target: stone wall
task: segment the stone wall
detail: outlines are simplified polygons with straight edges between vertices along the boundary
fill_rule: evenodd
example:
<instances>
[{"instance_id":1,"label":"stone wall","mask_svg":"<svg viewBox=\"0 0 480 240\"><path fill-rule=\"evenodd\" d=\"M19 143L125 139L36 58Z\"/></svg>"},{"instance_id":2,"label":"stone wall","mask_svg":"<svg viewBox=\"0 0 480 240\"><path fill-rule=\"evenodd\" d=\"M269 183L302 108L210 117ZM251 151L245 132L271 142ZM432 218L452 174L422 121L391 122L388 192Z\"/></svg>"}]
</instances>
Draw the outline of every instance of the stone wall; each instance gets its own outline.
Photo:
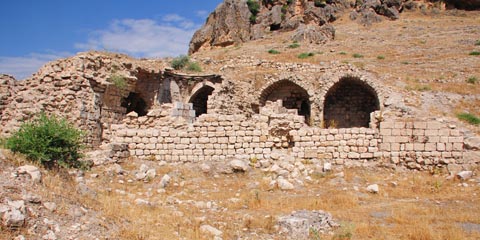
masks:
<instances>
[{"instance_id":1,"label":"stone wall","mask_svg":"<svg viewBox=\"0 0 480 240\"><path fill-rule=\"evenodd\" d=\"M122 124L112 125L113 137L112 142L128 145L130 155L140 158L173 162L223 161L234 158L252 161L270 159L274 151L282 151L300 161L326 162L353 165L371 162L378 164L389 164L402 165L414 169L425 169L452 164L462 164L463 139L457 129L447 127L436 121L419 121L391 120L379 123L379 128L357 128L325 129L306 125L304 117L282 107L278 104L267 102L266 106L250 118L242 115L203 114L191 125L181 118L169 117L158 118L149 116L125 119Z\"/></svg>"}]
</instances>

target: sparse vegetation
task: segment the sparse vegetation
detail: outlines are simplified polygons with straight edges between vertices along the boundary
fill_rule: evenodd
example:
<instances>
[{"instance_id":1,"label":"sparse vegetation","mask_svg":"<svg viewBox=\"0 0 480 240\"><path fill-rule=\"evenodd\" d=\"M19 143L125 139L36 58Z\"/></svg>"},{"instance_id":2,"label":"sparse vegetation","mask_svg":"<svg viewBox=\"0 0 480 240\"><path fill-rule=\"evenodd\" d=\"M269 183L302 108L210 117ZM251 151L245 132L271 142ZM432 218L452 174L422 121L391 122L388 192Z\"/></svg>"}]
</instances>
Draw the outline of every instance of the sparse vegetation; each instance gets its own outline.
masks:
<instances>
[{"instance_id":1,"label":"sparse vegetation","mask_svg":"<svg viewBox=\"0 0 480 240\"><path fill-rule=\"evenodd\" d=\"M260 10L260 4L255 0L248 0L247 3L249 9L251 13L250 20L251 23L254 24L256 23L256 17Z\"/></svg>"},{"instance_id":2,"label":"sparse vegetation","mask_svg":"<svg viewBox=\"0 0 480 240\"><path fill-rule=\"evenodd\" d=\"M287 4L289 5L293 3L294 0L287 0Z\"/></svg>"},{"instance_id":3,"label":"sparse vegetation","mask_svg":"<svg viewBox=\"0 0 480 240\"><path fill-rule=\"evenodd\" d=\"M475 44L476 46L480 46L480 40L477 40Z\"/></svg>"},{"instance_id":4,"label":"sparse vegetation","mask_svg":"<svg viewBox=\"0 0 480 240\"><path fill-rule=\"evenodd\" d=\"M457 118L459 118L459 119L467 122L473 125L480 125L480 118L470 113L459 113L458 115L457 113Z\"/></svg>"},{"instance_id":5,"label":"sparse vegetation","mask_svg":"<svg viewBox=\"0 0 480 240\"><path fill-rule=\"evenodd\" d=\"M313 57L315 54L311 52L307 52L309 53L302 53L297 56L299 59L305 59L311 57Z\"/></svg>"},{"instance_id":6,"label":"sparse vegetation","mask_svg":"<svg viewBox=\"0 0 480 240\"><path fill-rule=\"evenodd\" d=\"M377 59L380 60L384 60L385 58L385 56L384 55L381 55L377 56Z\"/></svg>"},{"instance_id":7,"label":"sparse vegetation","mask_svg":"<svg viewBox=\"0 0 480 240\"><path fill-rule=\"evenodd\" d=\"M340 55L347 55L347 53L343 51L339 52Z\"/></svg>"},{"instance_id":8,"label":"sparse vegetation","mask_svg":"<svg viewBox=\"0 0 480 240\"><path fill-rule=\"evenodd\" d=\"M271 54L280 54L280 52L279 51L274 49L272 49L268 50L268 53Z\"/></svg>"},{"instance_id":9,"label":"sparse vegetation","mask_svg":"<svg viewBox=\"0 0 480 240\"><path fill-rule=\"evenodd\" d=\"M37 118L30 122L23 123L18 131L6 140L6 147L10 149L14 152L24 154L28 160L41 164L49 168L63 167L68 168L82 168L86 166L80 161L81 155L80 151L83 147L82 140L83 132L77 129L64 119L61 119L53 115L49 116L42 112Z\"/></svg>"},{"instance_id":10,"label":"sparse vegetation","mask_svg":"<svg viewBox=\"0 0 480 240\"><path fill-rule=\"evenodd\" d=\"M291 44L287 47L293 49L301 47L300 46L300 44L299 44L295 42Z\"/></svg>"},{"instance_id":11,"label":"sparse vegetation","mask_svg":"<svg viewBox=\"0 0 480 240\"><path fill-rule=\"evenodd\" d=\"M479 82L478 78L474 76L470 77L465 81L470 84L475 84Z\"/></svg>"},{"instance_id":12,"label":"sparse vegetation","mask_svg":"<svg viewBox=\"0 0 480 240\"><path fill-rule=\"evenodd\" d=\"M474 56L480 56L480 52L478 51L473 51L469 53L469 55Z\"/></svg>"},{"instance_id":13,"label":"sparse vegetation","mask_svg":"<svg viewBox=\"0 0 480 240\"><path fill-rule=\"evenodd\" d=\"M171 67L175 69L176 70L186 69L188 71L199 72L203 71L202 70L199 64L195 62L191 61L189 57L184 55L182 55L172 60L171 65Z\"/></svg>"},{"instance_id":14,"label":"sparse vegetation","mask_svg":"<svg viewBox=\"0 0 480 240\"><path fill-rule=\"evenodd\" d=\"M123 90L127 88L128 85L126 81L125 77L117 74L112 74L114 75L110 76L109 80L113 85L119 89Z\"/></svg>"},{"instance_id":15,"label":"sparse vegetation","mask_svg":"<svg viewBox=\"0 0 480 240\"><path fill-rule=\"evenodd\" d=\"M352 56L355 58L363 58L364 56L363 55L358 53L354 53Z\"/></svg>"}]
</instances>

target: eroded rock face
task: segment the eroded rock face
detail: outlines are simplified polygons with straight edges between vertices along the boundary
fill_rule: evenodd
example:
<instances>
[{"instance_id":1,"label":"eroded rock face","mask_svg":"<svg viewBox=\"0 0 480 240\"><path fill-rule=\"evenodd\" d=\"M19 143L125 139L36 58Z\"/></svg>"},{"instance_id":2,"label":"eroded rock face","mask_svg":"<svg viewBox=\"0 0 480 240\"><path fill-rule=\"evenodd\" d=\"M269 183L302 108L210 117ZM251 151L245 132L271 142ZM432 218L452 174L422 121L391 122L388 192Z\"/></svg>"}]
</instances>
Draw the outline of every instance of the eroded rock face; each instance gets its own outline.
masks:
<instances>
[{"instance_id":1,"label":"eroded rock face","mask_svg":"<svg viewBox=\"0 0 480 240\"><path fill-rule=\"evenodd\" d=\"M252 14L245 0L227 0L218 6L216 10L211 14L202 28L195 33L191 41L189 52L191 54L203 49L219 46L227 46L261 38L273 31L286 31L301 30L301 33L295 32L292 34L295 40L305 40L309 42L321 43L333 39L334 35L331 26L327 28L321 27L336 20L344 9L350 6L350 2L343 0L327 1L323 4L305 0L287 1L276 0L272 1L256 1L259 5L258 13ZM316 34L312 34L314 30Z\"/></svg>"}]
</instances>

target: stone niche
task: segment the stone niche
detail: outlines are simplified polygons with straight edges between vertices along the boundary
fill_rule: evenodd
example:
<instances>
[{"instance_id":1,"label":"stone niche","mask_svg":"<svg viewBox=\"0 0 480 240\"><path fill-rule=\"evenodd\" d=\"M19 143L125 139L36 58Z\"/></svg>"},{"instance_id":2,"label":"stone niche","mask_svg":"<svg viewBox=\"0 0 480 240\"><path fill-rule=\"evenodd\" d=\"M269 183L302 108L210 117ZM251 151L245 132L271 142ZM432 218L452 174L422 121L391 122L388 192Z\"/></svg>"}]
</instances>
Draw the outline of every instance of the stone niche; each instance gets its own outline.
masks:
<instances>
[{"instance_id":1,"label":"stone niche","mask_svg":"<svg viewBox=\"0 0 480 240\"><path fill-rule=\"evenodd\" d=\"M291 109L296 109L298 114L305 117L305 121L308 123L310 118L311 112L310 99L309 95L305 89L293 82L288 80L282 80L272 84L264 90L261 95L260 105L264 107L267 101L275 102L280 99L284 108Z\"/></svg>"},{"instance_id":2,"label":"stone niche","mask_svg":"<svg viewBox=\"0 0 480 240\"><path fill-rule=\"evenodd\" d=\"M330 88L325 97L324 106L324 126L327 128L342 128L365 127L369 127L371 113L380 109L378 97L376 91L366 83L354 77L344 77Z\"/></svg>"},{"instance_id":3,"label":"stone niche","mask_svg":"<svg viewBox=\"0 0 480 240\"><path fill-rule=\"evenodd\" d=\"M193 103L193 110L195 110L195 116L198 117L203 114L206 114L208 109L208 99L215 89L213 87L206 85L202 87L192 95L189 101L189 103Z\"/></svg>"}]
</instances>

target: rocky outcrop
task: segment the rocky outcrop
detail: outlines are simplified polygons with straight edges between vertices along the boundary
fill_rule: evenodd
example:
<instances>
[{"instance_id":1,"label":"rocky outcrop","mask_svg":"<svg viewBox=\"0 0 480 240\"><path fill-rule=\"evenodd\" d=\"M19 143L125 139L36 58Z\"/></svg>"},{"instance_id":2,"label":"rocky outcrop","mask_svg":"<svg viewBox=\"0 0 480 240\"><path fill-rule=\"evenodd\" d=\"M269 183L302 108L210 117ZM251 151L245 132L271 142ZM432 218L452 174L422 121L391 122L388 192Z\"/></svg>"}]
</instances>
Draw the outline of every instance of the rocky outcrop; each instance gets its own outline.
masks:
<instances>
[{"instance_id":1,"label":"rocky outcrop","mask_svg":"<svg viewBox=\"0 0 480 240\"><path fill-rule=\"evenodd\" d=\"M3 116L3 112L9 103L10 103L12 95L14 95L15 84L15 80L13 76L2 74L0 74L0 119L2 118L1 116Z\"/></svg>"},{"instance_id":2,"label":"rocky outcrop","mask_svg":"<svg viewBox=\"0 0 480 240\"><path fill-rule=\"evenodd\" d=\"M226 0L218 6L216 10L209 16L204 26L195 33L190 43L189 53L191 54L203 49L220 46L227 46L261 38L273 31L294 31L291 37L295 40L305 41L315 43L321 43L334 38L334 28L330 26L328 27L322 27L336 20L344 9L350 6L349 2L345 0L317 1L299 0L287 1L283 0L263 1ZM248 5L247 2L254 2L259 4L255 6Z\"/></svg>"}]
</instances>

